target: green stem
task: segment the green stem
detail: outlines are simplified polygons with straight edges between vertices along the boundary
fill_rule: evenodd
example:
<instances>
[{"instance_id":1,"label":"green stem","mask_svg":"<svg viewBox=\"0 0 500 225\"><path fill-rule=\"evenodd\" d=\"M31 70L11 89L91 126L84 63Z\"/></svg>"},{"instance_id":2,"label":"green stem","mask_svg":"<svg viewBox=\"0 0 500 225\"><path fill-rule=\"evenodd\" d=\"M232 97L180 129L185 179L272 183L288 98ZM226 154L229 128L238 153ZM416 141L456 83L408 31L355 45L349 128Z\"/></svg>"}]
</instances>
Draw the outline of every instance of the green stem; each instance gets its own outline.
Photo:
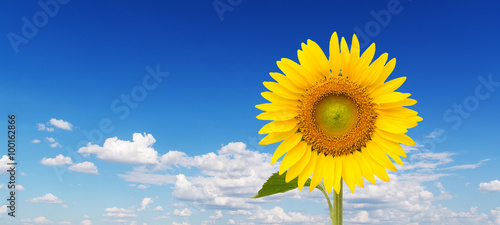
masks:
<instances>
[{"instance_id":1,"label":"green stem","mask_svg":"<svg viewBox=\"0 0 500 225\"><path fill-rule=\"evenodd\" d=\"M342 220L343 212L343 187L342 189L343 184L343 180L341 177L340 184L341 186L339 194L337 194L334 190L334 200L333 198L334 209L333 214L331 210L330 216L332 220L332 224L335 225L342 225L343 219Z\"/></svg>"},{"instance_id":2,"label":"green stem","mask_svg":"<svg viewBox=\"0 0 500 225\"><path fill-rule=\"evenodd\" d=\"M327 193L326 192L323 182L322 180L318 186L320 187L319 189L321 190L325 197L328 203L330 213L330 217L334 218L332 216L334 211L329 197ZM333 219L332 220L333 222Z\"/></svg>"}]
</instances>

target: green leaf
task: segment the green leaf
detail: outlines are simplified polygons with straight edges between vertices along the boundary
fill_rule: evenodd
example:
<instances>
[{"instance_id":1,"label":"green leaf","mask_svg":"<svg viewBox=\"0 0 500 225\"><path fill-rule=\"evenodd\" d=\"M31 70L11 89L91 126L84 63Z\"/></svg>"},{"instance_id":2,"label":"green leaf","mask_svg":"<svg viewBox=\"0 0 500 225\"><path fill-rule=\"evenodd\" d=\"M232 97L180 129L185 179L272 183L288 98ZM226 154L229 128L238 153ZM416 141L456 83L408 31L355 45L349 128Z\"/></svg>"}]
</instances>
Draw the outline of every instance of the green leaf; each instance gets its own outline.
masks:
<instances>
[{"instance_id":1,"label":"green leaf","mask_svg":"<svg viewBox=\"0 0 500 225\"><path fill-rule=\"evenodd\" d=\"M285 182L286 173L286 171L281 175L280 176L278 172L272 174L272 176L264 183L262 187L258 192L258 194L251 198L259 198L272 195L274 194L283 193L298 188L298 178L296 178L289 182ZM311 179L308 179L305 184L304 186L310 186ZM319 184L317 188L321 188Z\"/></svg>"}]
</instances>

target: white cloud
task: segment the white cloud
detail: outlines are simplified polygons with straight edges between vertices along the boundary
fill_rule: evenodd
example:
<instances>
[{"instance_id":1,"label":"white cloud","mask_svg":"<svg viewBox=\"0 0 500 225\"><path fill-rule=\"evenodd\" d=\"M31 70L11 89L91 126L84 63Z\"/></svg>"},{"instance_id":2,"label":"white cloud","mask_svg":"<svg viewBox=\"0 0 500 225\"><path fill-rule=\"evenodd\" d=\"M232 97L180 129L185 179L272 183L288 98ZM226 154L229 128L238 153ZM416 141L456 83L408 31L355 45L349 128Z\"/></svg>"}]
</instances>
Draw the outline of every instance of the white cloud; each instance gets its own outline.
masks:
<instances>
[{"instance_id":1,"label":"white cloud","mask_svg":"<svg viewBox=\"0 0 500 225\"><path fill-rule=\"evenodd\" d=\"M173 215L178 216L187 217L192 215L192 212L187 208L183 209L182 211L177 209L176 208L173 212Z\"/></svg>"},{"instance_id":2,"label":"white cloud","mask_svg":"<svg viewBox=\"0 0 500 225\"><path fill-rule=\"evenodd\" d=\"M293 212L285 213L283 209L277 206L268 210L262 209L259 205L253 214L253 215L248 217L249 220L260 223L310 223L319 221L316 217L310 216L306 216L298 212Z\"/></svg>"},{"instance_id":3,"label":"white cloud","mask_svg":"<svg viewBox=\"0 0 500 225\"><path fill-rule=\"evenodd\" d=\"M81 223L81 225L93 225L92 221L90 220L83 220Z\"/></svg>"},{"instance_id":4,"label":"white cloud","mask_svg":"<svg viewBox=\"0 0 500 225\"><path fill-rule=\"evenodd\" d=\"M164 211L163 207L162 206L158 206L153 210L156 211Z\"/></svg>"},{"instance_id":5,"label":"white cloud","mask_svg":"<svg viewBox=\"0 0 500 225\"><path fill-rule=\"evenodd\" d=\"M173 223L172 221L172 225L190 225L190 224L186 222L182 222L178 223L174 221Z\"/></svg>"},{"instance_id":6,"label":"white cloud","mask_svg":"<svg viewBox=\"0 0 500 225\"><path fill-rule=\"evenodd\" d=\"M183 152L177 151L170 151L158 157L158 164L151 166L136 166L133 171L117 175L128 181L140 183L157 185L174 184L173 198L200 207L200 213L205 209L230 210L226 214L243 216L247 219L243 221L232 220L236 224L284 223L292 223L313 218L315 224L328 223L329 218L321 213L314 215L308 215L303 212L285 212L279 208L264 210L254 203L277 202L285 198L294 198L303 201L312 201L324 203L322 194L317 191L309 192L303 191L299 194L298 190L260 199L250 199L273 172L277 171L279 164L270 165L271 154L254 151L250 151L244 143L238 142L225 145L218 151L200 155L190 156ZM438 153L425 151L424 146L419 144L415 146L403 146L409 157L404 159L405 167L398 166L398 172L388 172L392 182L384 182L377 179L377 185L372 185L365 181L365 188L358 188L355 195L351 195L346 185L344 197L345 203L344 207L346 212L357 212L344 215L345 221L369 221L380 224L416 224L420 223L443 224L488 224L488 215L482 214L471 208L470 212L455 212L436 203L442 200L451 198L452 194L445 190L446 183L441 183L440 178L452 175L452 170L465 169L471 166L458 166L445 168L450 173L439 173L445 166L453 161L454 152L442 152ZM175 171L197 168L196 176L191 176ZM434 193L434 189L426 188L434 182L439 192ZM186 206L176 207L179 214ZM281 216L270 218L271 212Z\"/></svg>"},{"instance_id":7,"label":"white cloud","mask_svg":"<svg viewBox=\"0 0 500 225\"><path fill-rule=\"evenodd\" d=\"M151 198L147 197L143 199L141 203L141 208L140 208L136 210L141 211L145 210L148 205L154 202L155 201Z\"/></svg>"},{"instance_id":8,"label":"white cloud","mask_svg":"<svg viewBox=\"0 0 500 225\"><path fill-rule=\"evenodd\" d=\"M494 222L499 225L500 225L500 207L498 207L495 209L490 211L491 214L494 219Z\"/></svg>"},{"instance_id":9,"label":"white cloud","mask_svg":"<svg viewBox=\"0 0 500 225\"><path fill-rule=\"evenodd\" d=\"M137 188L142 189L146 189L150 186L148 186L141 184L137 186Z\"/></svg>"},{"instance_id":10,"label":"white cloud","mask_svg":"<svg viewBox=\"0 0 500 225\"><path fill-rule=\"evenodd\" d=\"M40 140L38 139L34 139L30 142L35 143L40 143Z\"/></svg>"},{"instance_id":11,"label":"white cloud","mask_svg":"<svg viewBox=\"0 0 500 225\"><path fill-rule=\"evenodd\" d=\"M437 199L439 200L443 200L452 199L453 197L450 193L446 192L444 187L441 182L436 182L436 187L440 190L440 194L438 198Z\"/></svg>"},{"instance_id":12,"label":"white cloud","mask_svg":"<svg viewBox=\"0 0 500 225\"><path fill-rule=\"evenodd\" d=\"M68 221L62 221L57 224L71 225L72 223Z\"/></svg>"},{"instance_id":13,"label":"white cloud","mask_svg":"<svg viewBox=\"0 0 500 225\"><path fill-rule=\"evenodd\" d=\"M141 183L159 185L171 184L175 183L175 175L163 174L146 173L142 172L132 171L130 172L125 173L127 174L119 174L116 176L122 177L125 181Z\"/></svg>"},{"instance_id":14,"label":"white cloud","mask_svg":"<svg viewBox=\"0 0 500 225\"><path fill-rule=\"evenodd\" d=\"M50 193L48 193L41 197L34 197L36 198L26 200L27 202L38 203L47 203L60 204L64 202L56 196Z\"/></svg>"},{"instance_id":15,"label":"white cloud","mask_svg":"<svg viewBox=\"0 0 500 225\"><path fill-rule=\"evenodd\" d=\"M227 214L236 215L244 215L249 216L247 215L251 215L253 214L249 211L245 210L236 210L234 211L228 211Z\"/></svg>"},{"instance_id":16,"label":"white cloud","mask_svg":"<svg viewBox=\"0 0 500 225\"><path fill-rule=\"evenodd\" d=\"M121 218L128 218L137 217L137 215L132 212L134 211L130 209L118 208L115 206L112 208L106 208L104 214L102 215L106 217Z\"/></svg>"},{"instance_id":17,"label":"white cloud","mask_svg":"<svg viewBox=\"0 0 500 225\"><path fill-rule=\"evenodd\" d=\"M84 215L83 218L91 218L87 215Z\"/></svg>"},{"instance_id":18,"label":"white cloud","mask_svg":"<svg viewBox=\"0 0 500 225\"><path fill-rule=\"evenodd\" d=\"M469 169L473 169L477 168L483 164L485 162L491 160L489 159L484 159L474 164L469 164L453 166L445 168L442 169L445 170L458 170Z\"/></svg>"},{"instance_id":19,"label":"white cloud","mask_svg":"<svg viewBox=\"0 0 500 225\"><path fill-rule=\"evenodd\" d=\"M49 147L54 148L62 148L62 145L59 144L59 142L55 142L49 145L51 146Z\"/></svg>"},{"instance_id":20,"label":"white cloud","mask_svg":"<svg viewBox=\"0 0 500 225\"><path fill-rule=\"evenodd\" d=\"M24 172L21 172L21 176L26 176L28 175Z\"/></svg>"},{"instance_id":21,"label":"white cloud","mask_svg":"<svg viewBox=\"0 0 500 225\"><path fill-rule=\"evenodd\" d=\"M262 185L272 173L277 170L278 164L270 165L271 154L263 153L247 150L245 144L240 142L234 142L224 146L216 153L213 152L198 156L190 157L182 153L176 152L172 154L172 151L162 156L160 161L168 165L199 168L204 177L187 177L183 174L176 175L175 189L173 193L173 197L180 200L194 202L198 204L215 207L223 207L229 209L253 208L255 206L249 203L257 201L249 198L243 198L240 196L251 196L255 195L255 190L259 190Z\"/></svg>"},{"instance_id":22,"label":"white cloud","mask_svg":"<svg viewBox=\"0 0 500 225\"><path fill-rule=\"evenodd\" d=\"M187 207L187 205L183 202L177 202L179 203L174 203L170 206L178 208Z\"/></svg>"},{"instance_id":23,"label":"white cloud","mask_svg":"<svg viewBox=\"0 0 500 225\"><path fill-rule=\"evenodd\" d=\"M67 168L70 170L83 173L94 174L99 174L98 171L97 167L91 162L86 161L84 162L73 165Z\"/></svg>"},{"instance_id":24,"label":"white cloud","mask_svg":"<svg viewBox=\"0 0 500 225\"><path fill-rule=\"evenodd\" d=\"M380 221L377 219L372 219L369 217L369 213L366 211L359 211L356 215L356 216L351 218L345 221L348 221L346 222L361 223L375 223Z\"/></svg>"},{"instance_id":25,"label":"white cloud","mask_svg":"<svg viewBox=\"0 0 500 225\"><path fill-rule=\"evenodd\" d=\"M215 215L211 216L209 216L209 219L217 220L222 218L223 217L222 212L221 210L216 210L215 213Z\"/></svg>"},{"instance_id":26,"label":"white cloud","mask_svg":"<svg viewBox=\"0 0 500 225\"><path fill-rule=\"evenodd\" d=\"M15 185L15 189L19 191L25 191L24 187L21 185Z\"/></svg>"},{"instance_id":27,"label":"white cloud","mask_svg":"<svg viewBox=\"0 0 500 225\"><path fill-rule=\"evenodd\" d=\"M156 141L151 134L147 134L133 133L133 142L120 140L116 137L106 139L102 147L97 145L93 145L90 143L85 147L80 148L78 152L87 156L90 154L95 154L97 158L101 159L105 161L114 162L133 164L156 164L157 162L158 152L151 147Z\"/></svg>"},{"instance_id":28,"label":"white cloud","mask_svg":"<svg viewBox=\"0 0 500 225\"><path fill-rule=\"evenodd\" d=\"M479 190L485 192L500 192L500 181L498 180L493 180L493 181L482 183L479 184Z\"/></svg>"},{"instance_id":29,"label":"white cloud","mask_svg":"<svg viewBox=\"0 0 500 225\"><path fill-rule=\"evenodd\" d=\"M115 205L113 208L107 208L106 207L105 212L115 212L128 213L132 213L133 211L133 210L121 208L117 208Z\"/></svg>"},{"instance_id":30,"label":"white cloud","mask_svg":"<svg viewBox=\"0 0 500 225\"><path fill-rule=\"evenodd\" d=\"M51 224L54 222L50 220L49 220L46 218L42 216L43 217L37 217L33 219L23 219L19 221L26 223L45 224Z\"/></svg>"},{"instance_id":31,"label":"white cloud","mask_svg":"<svg viewBox=\"0 0 500 225\"><path fill-rule=\"evenodd\" d=\"M38 130L43 131L53 132L54 130L54 128L53 127L49 127L44 124L40 123L37 123Z\"/></svg>"},{"instance_id":32,"label":"white cloud","mask_svg":"<svg viewBox=\"0 0 500 225\"><path fill-rule=\"evenodd\" d=\"M70 207L66 204L61 205L62 208L66 208Z\"/></svg>"},{"instance_id":33,"label":"white cloud","mask_svg":"<svg viewBox=\"0 0 500 225\"><path fill-rule=\"evenodd\" d=\"M0 157L0 175L9 173L6 171L9 170L11 166L12 165L8 165L8 163L12 163L12 162L7 155L3 155L1 159Z\"/></svg>"},{"instance_id":34,"label":"white cloud","mask_svg":"<svg viewBox=\"0 0 500 225\"><path fill-rule=\"evenodd\" d=\"M47 141L52 143L55 142L55 139L51 137L46 137L45 140L47 140Z\"/></svg>"},{"instance_id":35,"label":"white cloud","mask_svg":"<svg viewBox=\"0 0 500 225\"><path fill-rule=\"evenodd\" d=\"M54 126L58 128L66 130L70 130L71 131L73 126L72 124L66 121L60 120L58 120L54 118L53 118L49 120L49 123Z\"/></svg>"},{"instance_id":36,"label":"white cloud","mask_svg":"<svg viewBox=\"0 0 500 225\"><path fill-rule=\"evenodd\" d=\"M4 205L0 206L0 215L5 214L7 211L7 205Z\"/></svg>"},{"instance_id":37,"label":"white cloud","mask_svg":"<svg viewBox=\"0 0 500 225\"><path fill-rule=\"evenodd\" d=\"M435 129L437 130L430 132L432 133L428 133L430 134L424 137L426 138L431 138L431 139L441 136L445 131L442 129Z\"/></svg>"},{"instance_id":38,"label":"white cloud","mask_svg":"<svg viewBox=\"0 0 500 225\"><path fill-rule=\"evenodd\" d=\"M52 166L59 166L73 163L70 157L66 157L61 154L60 154L53 158L48 158L44 157L41 161L41 162L43 165Z\"/></svg>"}]
</instances>

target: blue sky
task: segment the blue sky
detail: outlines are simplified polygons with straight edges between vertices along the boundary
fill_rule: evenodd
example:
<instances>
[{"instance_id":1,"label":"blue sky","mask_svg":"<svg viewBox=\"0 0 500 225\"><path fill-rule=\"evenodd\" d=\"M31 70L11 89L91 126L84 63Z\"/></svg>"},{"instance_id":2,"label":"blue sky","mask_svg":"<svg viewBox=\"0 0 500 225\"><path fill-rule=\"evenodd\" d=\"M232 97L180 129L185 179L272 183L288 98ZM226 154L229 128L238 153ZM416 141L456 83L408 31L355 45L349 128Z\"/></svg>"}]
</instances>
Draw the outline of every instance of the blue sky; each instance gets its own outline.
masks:
<instances>
[{"instance_id":1,"label":"blue sky","mask_svg":"<svg viewBox=\"0 0 500 225\"><path fill-rule=\"evenodd\" d=\"M301 224L310 221L317 224L329 224L328 209L320 193L293 192L256 201L248 199L277 167L269 165L270 157L277 145L261 146L256 143L263 137L256 132L266 123L255 118L260 112L254 105L266 102L259 94L266 89L261 82L271 80L268 72L279 72L275 62L283 57L297 61L296 52L307 39L315 40L327 53L330 35L335 31L350 43L353 32L358 35L363 50L372 42L377 43L376 57L386 52L398 62L390 78L406 76L407 80L400 90L411 94L419 102L413 107L424 120L408 133L418 144L413 147L405 147L409 156L400 170L391 173L392 182L357 189L354 195L345 194L345 224L500 224L499 137L500 70L498 59L500 32L499 3L495 1L475 2L458 0L453 3L411 0L366 2L356 1L170 1L121 2L43 0L38 2L12 2L0 8L0 32L4 34L0 44L2 84L1 111L4 117L13 112L18 116L18 181L22 186L17 195L18 215L12 220L0 202L0 224L252 224ZM7 175L1 171L0 194L7 197ZM6 160L1 160L0 168L4 171ZM148 154L133 155L137 149Z\"/></svg>"}]
</instances>

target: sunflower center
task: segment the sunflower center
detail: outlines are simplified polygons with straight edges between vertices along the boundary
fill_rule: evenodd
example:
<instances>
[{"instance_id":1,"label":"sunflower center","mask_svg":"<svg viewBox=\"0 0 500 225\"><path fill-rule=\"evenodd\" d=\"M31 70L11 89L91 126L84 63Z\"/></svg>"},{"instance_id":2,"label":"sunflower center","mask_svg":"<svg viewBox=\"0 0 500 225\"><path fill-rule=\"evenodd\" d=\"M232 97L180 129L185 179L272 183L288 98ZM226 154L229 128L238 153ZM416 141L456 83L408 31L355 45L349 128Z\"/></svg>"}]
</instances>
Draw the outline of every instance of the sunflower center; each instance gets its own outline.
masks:
<instances>
[{"instance_id":1,"label":"sunflower center","mask_svg":"<svg viewBox=\"0 0 500 225\"><path fill-rule=\"evenodd\" d=\"M329 76L318 82L308 89L301 100L299 106L299 113L298 118L300 131L303 135L303 139L317 151L329 155L335 156L346 155L359 150L369 141L375 128L375 120L377 116L373 106L372 100L365 88L361 88L358 84L349 80L348 78L340 76Z\"/></svg>"},{"instance_id":2,"label":"sunflower center","mask_svg":"<svg viewBox=\"0 0 500 225\"><path fill-rule=\"evenodd\" d=\"M316 103L316 108L315 117L317 126L325 133L331 136L337 137L341 137L347 134L356 124L358 120L358 110L355 102L350 98L348 96L331 94L331 95L325 97Z\"/></svg>"}]
</instances>

